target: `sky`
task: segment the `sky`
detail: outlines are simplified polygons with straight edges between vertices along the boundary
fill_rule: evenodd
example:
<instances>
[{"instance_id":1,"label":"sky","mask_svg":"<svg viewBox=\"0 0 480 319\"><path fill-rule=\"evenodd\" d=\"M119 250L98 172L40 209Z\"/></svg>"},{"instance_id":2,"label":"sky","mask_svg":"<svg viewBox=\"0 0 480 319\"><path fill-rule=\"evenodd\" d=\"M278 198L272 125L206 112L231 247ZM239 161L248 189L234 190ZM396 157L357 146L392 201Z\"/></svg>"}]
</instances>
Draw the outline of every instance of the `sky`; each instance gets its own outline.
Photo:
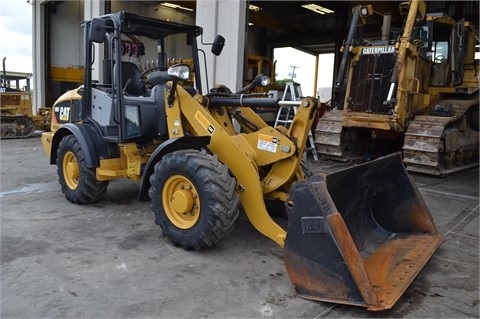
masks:
<instances>
[{"instance_id":1,"label":"sky","mask_svg":"<svg viewBox=\"0 0 480 319\"><path fill-rule=\"evenodd\" d=\"M0 0L0 59L6 58L6 70L9 71L32 73L33 69L32 46L32 5L25 0Z\"/></svg>"},{"instance_id":2,"label":"sky","mask_svg":"<svg viewBox=\"0 0 480 319\"><path fill-rule=\"evenodd\" d=\"M326 102L330 100L331 96L331 90L333 78L334 54L324 54L319 56L319 70L317 80L317 88L314 88L315 68L315 56L295 49L290 47L278 48L274 49L274 59L276 62L276 80L291 78L292 70L295 75L294 81L300 84L301 91L304 96L314 96L320 98L320 102Z\"/></svg>"}]
</instances>

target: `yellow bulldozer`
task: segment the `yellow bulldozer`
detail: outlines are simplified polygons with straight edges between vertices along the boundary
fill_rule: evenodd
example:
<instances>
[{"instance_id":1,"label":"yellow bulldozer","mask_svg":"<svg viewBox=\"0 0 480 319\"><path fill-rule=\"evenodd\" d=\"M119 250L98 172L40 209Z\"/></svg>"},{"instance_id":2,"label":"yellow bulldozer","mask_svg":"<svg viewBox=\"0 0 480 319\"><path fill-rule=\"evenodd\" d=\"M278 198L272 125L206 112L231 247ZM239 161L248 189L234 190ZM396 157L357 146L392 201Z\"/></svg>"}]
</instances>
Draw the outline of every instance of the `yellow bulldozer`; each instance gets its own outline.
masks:
<instances>
[{"instance_id":1,"label":"yellow bulldozer","mask_svg":"<svg viewBox=\"0 0 480 319\"><path fill-rule=\"evenodd\" d=\"M0 115L1 119L0 128L0 139L15 138L23 138L32 136L35 130L49 130L51 117L50 108L43 107L39 109L38 114L34 115L32 108L32 95L29 89L25 90L18 88L12 88L7 84L8 79L5 67L6 56L3 60L2 84L0 88ZM23 78L17 81L19 82L25 79Z\"/></svg>"},{"instance_id":2,"label":"yellow bulldozer","mask_svg":"<svg viewBox=\"0 0 480 319\"><path fill-rule=\"evenodd\" d=\"M398 153L352 168L329 174L314 174L304 160L306 141L320 104L315 98L303 98L289 128L268 126L255 112L256 108L278 106L278 100L254 93L245 93L256 85L265 85L269 82L260 73L251 84L235 92L223 85L203 89L197 41L203 28L145 17L126 12L116 12L84 21L82 25L85 30L85 68L84 85L63 95L55 102L52 117L52 130L42 134L42 144L51 164L56 166L62 191L71 203L87 204L100 200L105 193L110 180L126 178L139 182L139 200L148 201L162 232L175 245L188 250L200 250L215 245L232 230L241 210L256 229L284 249L284 263L298 295L308 299L356 305L378 310L391 308L427 262L441 242L441 236L436 229L429 211L412 180L406 172ZM92 81L92 53L97 43L103 43L106 52L102 81ZM123 40L132 36L143 45L135 62L121 50ZM271 217L276 213L267 207L272 201L280 204L288 219L288 225L285 229ZM169 53L193 62L193 70L186 64L168 65ZM218 34L211 48L212 54L219 55L226 40ZM158 60L157 65L143 71L138 68L141 59ZM193 86L189 85L193 71ZM169 43L177 46L168 48Z\"/></svg>"},{"instance_id":3,"label":"yellow bulldozer","mask_svg":"<svg viewBox=\"0 0 480 319\"><path fill-rule=\"evenodd\" d=\"M408 170L438 176L443 176L478 165L479 60L474 58L478 39L475 26L464 19L456 21L443 13L427 13L427 4L423 1L413 0L399 4L399 12L405 19L400 33L389 32L390 19L384 19L384 30L381 38L372 36L366 38L356 32L377 12L371 5L355 7L349 33L342 49L343 55L335 83L332 110L327 112L317 125L315 142L318 153L334 159L345 160L362 160L374 158L380 154L403 150L403 160Z\"/></svg>"}]
</instances>

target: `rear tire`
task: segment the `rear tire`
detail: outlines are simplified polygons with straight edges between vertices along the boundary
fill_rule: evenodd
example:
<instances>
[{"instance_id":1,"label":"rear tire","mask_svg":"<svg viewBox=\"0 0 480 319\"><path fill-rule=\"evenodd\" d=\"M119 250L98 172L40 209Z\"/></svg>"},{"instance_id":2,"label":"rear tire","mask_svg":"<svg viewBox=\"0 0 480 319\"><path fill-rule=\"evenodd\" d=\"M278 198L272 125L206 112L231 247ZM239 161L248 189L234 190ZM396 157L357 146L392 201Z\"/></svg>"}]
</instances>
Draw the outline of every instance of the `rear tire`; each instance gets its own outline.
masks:
<instances>
[{"instance_id":1,"label":"rear tire","mask_svg":"<svg viewBox=\"0 0 480 319\"><path fill-rule=\"evenodd\" d=\"M57 152L57 171L62 191L70 202L77 204L87 204L97 201L106 193L108 182L97 181L95 169L85 167L85 155L74 135L68 135L61 140Z\"/></svg>"},{"instance_id":2,"label":"rear tire","mask_svg":"<svg viewBox=\"0 0 480 319\"><path fill-rule=\"evenodd\" d=\"M224 238L233 228L239 213L238 209L239 197L235 190L236 184L235 179L231 177L226 166L219 162L216 157L205 153L193 150L182 150L165 155L162 160L155 165L154 173L150 177L151 187L148 194L151 199L151 207L156 217L156 222L162 229L164 235L168 237L174 245L182 247L187 250L198 250L213 246Z\"/></svg>"}]
</instances>

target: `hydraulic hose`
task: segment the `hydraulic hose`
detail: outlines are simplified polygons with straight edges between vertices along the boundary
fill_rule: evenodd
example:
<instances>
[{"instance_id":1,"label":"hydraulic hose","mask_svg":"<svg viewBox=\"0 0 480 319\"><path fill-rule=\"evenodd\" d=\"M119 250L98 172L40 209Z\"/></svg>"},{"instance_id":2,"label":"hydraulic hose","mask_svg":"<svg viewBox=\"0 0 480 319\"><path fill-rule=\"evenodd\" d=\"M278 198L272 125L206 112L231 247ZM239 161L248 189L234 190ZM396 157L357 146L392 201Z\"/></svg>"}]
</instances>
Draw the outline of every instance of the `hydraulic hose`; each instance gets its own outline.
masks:
<instances>
[{"instance_id":1,"label":"hydraulic hose","mask_svg":"<svg viewBox=\"0 0 480 319\"><path fill-rule=\"evenodd\" d=\"M260 108L278 108L279 99L272 98L250 97L247 95L242 94L240 95L232 95L230 96L221 94L221 96L208 96L209 100L209 106L214 108L224 106L229 107L249 107L253 109Z\"/></svg>"},{"instance_id":2,"label":"hydraulic hose","mask_svg":"<svg viewBox=\"0 0 480 319\"><path fill-rule=\"evenodd\" d=\"M343 82L346 70L347 70L350 46L353 44L353 39L355 35L357 29L360 16L359 11L359 6L356 6L354 10L352 19L348 35L344 45L344 48L341 62L339 67L339 71L337 75L337 78L335 82L335 88L340 88Z\"/></svg>"}]
</instances>

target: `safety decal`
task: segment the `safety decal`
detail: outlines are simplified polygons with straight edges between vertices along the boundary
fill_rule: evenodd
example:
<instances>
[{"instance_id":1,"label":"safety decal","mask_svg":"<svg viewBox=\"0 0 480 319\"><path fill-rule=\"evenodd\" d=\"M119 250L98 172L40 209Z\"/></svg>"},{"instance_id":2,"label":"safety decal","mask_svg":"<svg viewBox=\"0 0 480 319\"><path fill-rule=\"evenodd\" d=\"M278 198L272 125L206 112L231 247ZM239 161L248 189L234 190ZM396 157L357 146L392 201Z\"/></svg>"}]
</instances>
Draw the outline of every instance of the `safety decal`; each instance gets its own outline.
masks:
<instances>
[{"instance_id":1,"label":"safety decal","mask_svg":"<svg viewBox=\"0 0 480 319\"><path fill-rule=\"evenodd\" d=\"M278 139L277 137L264 134L260 134L259 133L258 138L257 148L266 151L274 153L276 153L278 144Z\"/></svg>"},{"instance_id":2,"label":"safety decal","mask_svg":"<svg viewBox=\"0 0 480 319\"><path fill-rule=\"evenodd\" d=\"M195 118L209 133L211 135L214 133L215 129L215 128L208 120L200 111L197 111L195 114Z\"/></svg>"}]
</instances>

